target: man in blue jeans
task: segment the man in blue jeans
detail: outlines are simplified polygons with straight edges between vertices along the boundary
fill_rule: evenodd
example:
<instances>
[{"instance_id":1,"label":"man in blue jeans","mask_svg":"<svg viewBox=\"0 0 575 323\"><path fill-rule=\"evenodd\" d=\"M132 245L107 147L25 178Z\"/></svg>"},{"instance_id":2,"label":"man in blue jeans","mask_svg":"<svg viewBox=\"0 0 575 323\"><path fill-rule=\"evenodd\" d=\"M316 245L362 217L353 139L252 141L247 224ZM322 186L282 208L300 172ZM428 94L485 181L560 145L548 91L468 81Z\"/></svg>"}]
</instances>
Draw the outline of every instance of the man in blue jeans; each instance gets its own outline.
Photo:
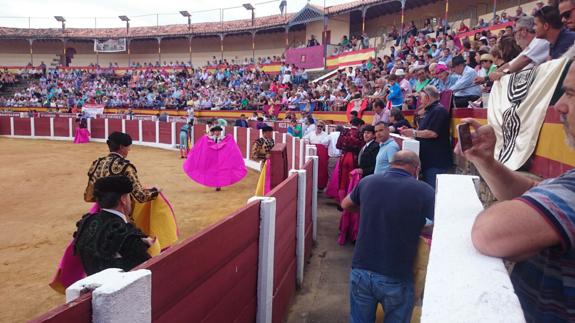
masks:
<instances>
[{"instance_id":1,"label":"man in blue jeans","mask_svg":"<svg viewBox=\"0 0 575 323\"><path fill-rule=\"evenodd\" d=\"M434 191L431 186L414 178L419 172L420 161L415 153L408 151L399 151L393 157L390 170L382 174L376 174L363 178L355 189L342 202L342 207L347 210L360 212L359 232L355 247L350 278L350 323L375 322L377 303L382 304L385 314L384 323L410 322L414 299L413 266L416 255L419 237L427 218L432 219L434 208Z\"/></svg>"}]
</instances>

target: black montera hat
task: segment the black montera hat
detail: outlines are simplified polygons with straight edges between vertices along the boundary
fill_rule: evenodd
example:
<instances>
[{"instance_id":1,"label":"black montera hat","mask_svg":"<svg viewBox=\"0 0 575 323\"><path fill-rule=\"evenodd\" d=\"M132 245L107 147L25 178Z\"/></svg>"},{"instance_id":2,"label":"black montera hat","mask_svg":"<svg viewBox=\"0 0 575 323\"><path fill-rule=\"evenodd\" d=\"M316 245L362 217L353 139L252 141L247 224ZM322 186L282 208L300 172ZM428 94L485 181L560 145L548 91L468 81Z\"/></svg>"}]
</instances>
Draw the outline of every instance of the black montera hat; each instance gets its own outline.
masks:
<instances>
[{"instance_id":1,"label":"black montera hat","mask_svg":"<svg viewBox=\"0 0 575 323\"><path fill-rule=\"evenodd\" d=\"M269 126L265 126L261 128L262 132L269 132L273 131L273 127Z\"/></svg>"},{"instance_id":2,"label":"black montera hat","mask_svg":"<svg viewBox=\"0 0 575 323\"><path fill-rule=\"evenodd\" d=\"M107 142L108 144L113 143L117 145L125 146L129 146L132 144L132 140L131 136L125 133L119 132L113 132L113 133L109 135Z\"/></svg>"},{"instance_id":3,"label":"black montera hat","mask_svg":"<svg viewBox=\"0 0 575 323\"><path fill-rule=\"evenodd\" d=\"M126 194L131 193L133 189L133 185L131 180L125 176L119 175L117 176L110 176L101 178L97 180L94 185L94 194L97 198L101 193L113 193Z\"/></svg>"}]
</instances>

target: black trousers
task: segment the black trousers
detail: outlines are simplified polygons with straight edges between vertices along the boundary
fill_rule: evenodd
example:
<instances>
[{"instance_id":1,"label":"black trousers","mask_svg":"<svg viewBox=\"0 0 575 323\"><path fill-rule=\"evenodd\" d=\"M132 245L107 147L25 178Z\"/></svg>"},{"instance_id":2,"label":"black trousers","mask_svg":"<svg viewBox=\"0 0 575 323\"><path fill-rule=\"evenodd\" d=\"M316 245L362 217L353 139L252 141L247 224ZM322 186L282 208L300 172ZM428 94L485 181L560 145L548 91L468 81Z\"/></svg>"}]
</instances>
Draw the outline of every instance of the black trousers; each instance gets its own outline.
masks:
<instances>
[{"instance_id":1,"label":"black trousers","mask_svg":"<svg viewBox=\"0 0 575 323\"><path fill-rule=\"evenodd\" d=\"M481 97L477 96L454 96L454 99L453 97L455 107L460 108L467 108L468 106L468 102L471 101L475 101L479 99Z\"/></svg>"}]
</instances>

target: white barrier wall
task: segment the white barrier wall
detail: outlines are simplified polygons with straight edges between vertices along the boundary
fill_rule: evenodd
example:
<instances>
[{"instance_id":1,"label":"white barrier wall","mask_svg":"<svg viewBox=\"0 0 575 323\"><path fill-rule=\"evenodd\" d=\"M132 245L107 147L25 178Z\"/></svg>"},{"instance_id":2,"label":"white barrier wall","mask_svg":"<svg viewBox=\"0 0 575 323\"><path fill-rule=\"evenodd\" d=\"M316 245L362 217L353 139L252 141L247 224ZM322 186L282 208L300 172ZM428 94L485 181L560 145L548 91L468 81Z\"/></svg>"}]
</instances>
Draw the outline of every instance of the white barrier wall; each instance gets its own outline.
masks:
<instances>
[{"instance_id":1,"label":"white barrier wall","mask_svg":"<svg viewBox=\"0 0 575 323\"><path fill-rule=\"evenodd\" d=\"M3 136L24 139L42 139L68 141L73 141L75 125L73 118L59 117L57 119L67 119L68 127L67 136L58 136L56 135L54 118L50 118L49 135L38 135L36 131L35 120L41 118L23 118L14 116L10 116L10 135ZM138 145L171 150L178 150L179 132L180 128L183 123L170 122L170 139L166 141L166 135L161 133L160 124L160 120L153 123L143 123L141 119L138 123L138 136L139 140L134 140L133 144ZM259 171L260 167L260 163L249 159L251 149L252 139L249 133L257 130L251 128L247 128L245 146L240 145L239 140L238 131L239 127L234 127L234 131L231 133L240 147L240 151L245 151L246 155L245 162L247 167ZM292 167L298 169L303 167L304 153L304 141L296 138L292 142L293 146L292 150L288 152L288 158L294 162ZM17 135L15 119L24 120L30 123L30 133L25 135ZM102 138L91 138L91 141L105 143L109 132L109 118L104 119L105 133ZM149 126L153 127L154 141L147 141L143 140L144 129L148 130ZM277 142L285 142L286 137L282 134L278 132L273 132ZM122 130L125 131L126 127L126 120L122 120ZM91 120L88 120L88 130L91 131ZM192 134L192 142L201 138L194 138ZM199 127L204 128L204 125L197 125L194 127ZM296 157L299 163L295 163ZM4 119L9 117L2 116Z\"/></svg>"},{"instance_id":2,"label":"white barrier wall","mask_svg":"<svg viewBox=\"0 0 575 323\"><path fill-rule=\"evenodd\" d=\"M479 177L462 175L438 175L435 208L434 232L427 272L423 302L421 322L426 323L449 322L480 322L491 323L495 322L516 323L525 322L522 310L506 269L502 260L480 254L474 247L471 240L471 229L476 216L484 209L477 193L475 182Z\"/></svg>"}]
</instances>

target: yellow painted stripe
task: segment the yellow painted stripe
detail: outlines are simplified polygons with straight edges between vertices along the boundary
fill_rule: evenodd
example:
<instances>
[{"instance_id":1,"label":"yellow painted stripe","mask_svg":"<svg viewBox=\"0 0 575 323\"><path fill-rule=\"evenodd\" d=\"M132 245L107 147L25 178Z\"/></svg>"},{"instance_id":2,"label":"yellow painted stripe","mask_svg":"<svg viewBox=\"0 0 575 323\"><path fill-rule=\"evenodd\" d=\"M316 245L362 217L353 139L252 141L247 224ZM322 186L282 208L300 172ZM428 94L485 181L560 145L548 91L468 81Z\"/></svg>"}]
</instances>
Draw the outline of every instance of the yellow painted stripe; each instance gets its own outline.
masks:
<instances>
[{"instance_id":1,"label":"yellow painted stripe","mask_svg":"<svg viewBox=\"0 0 575 323\"><path fill-rule=\"evenodd\" d=\"M375 55L375 52L368 52L366 53L361 53L350 55L343 56L339 58L339 64L350 62L360 61L367 60L371 57L372 59Z\"/></svg>"},{"instance_id":2,"label":"yellow painted stripe","mask_svg":"<svg viewBox=\"0 0 575 323\"><path fill-rule=\"evenodd\" d=\"M567 145L565 133L561 124L553 123L544 123L542 128L540 134L535 152L536 155L572 166L575 166L575 150L572 149Z\"/></svg>"},{"instance_id":3,"label":"yellow painted stripe","mask_svg":"<svg viewBox=\"0 0 575 323\"><path fill-rule=\"evenodd\" d=\"M562 124L557 123L544 123L541 130L535 151L535 155L541 157L571 166L575 166L575 150L571 149L566 143L566 139ZM452 121L452 134L453 138L458 138L456 129L456 125L460 123L462 118L454 118ZM487 119L475 119L483 125L487 124Z\"/></svg>"},{"instance_id":4,"label":"yellow painted stripe","mask_svg":"<svg viewBox=\"0 0 575 323\"><path fill-rule=\"evenodd\" d=\"M262 71L267 72L265 73L276 72L280 72L281 68L281 65L266 65L262 67Z\"/></svg>"},{"instance_id":5,"label":"yellow painted stripe","mask_svg":"<svg viewBox=\"0 0 575 323\"><path fill-rule=\"evenodd\" d=\"M375 56L375 51L368 51L370 52L352 54L344 55L337 57L328 58L326 63L328 67L336 66L347 63L352 62L367 60L370 58L374 58Z\"/></svg>"}]
</instances>

